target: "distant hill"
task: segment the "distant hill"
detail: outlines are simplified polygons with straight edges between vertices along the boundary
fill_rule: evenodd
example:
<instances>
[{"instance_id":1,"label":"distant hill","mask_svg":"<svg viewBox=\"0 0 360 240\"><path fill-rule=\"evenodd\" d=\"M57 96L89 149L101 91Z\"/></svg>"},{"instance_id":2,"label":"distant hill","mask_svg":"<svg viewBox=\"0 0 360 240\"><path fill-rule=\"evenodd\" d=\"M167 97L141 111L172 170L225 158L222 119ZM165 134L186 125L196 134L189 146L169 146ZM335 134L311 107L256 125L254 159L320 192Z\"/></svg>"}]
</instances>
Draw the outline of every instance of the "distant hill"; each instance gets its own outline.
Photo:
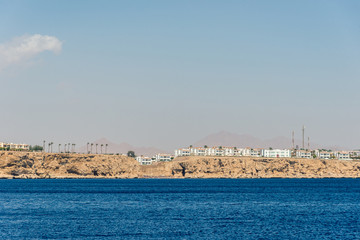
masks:
<instances>
[{"instance_id":1,"label":"distant hill","mask_svg":"<svg viewBox=\"0 0 360 240\"><path fill-rule=\"evenodd\" d=\"M285 137L281 136L269 139L264 140L250 135L245 134L241 134L231 133L226 131L222 131L217 133L211 134L198 141L192 145L196 147L201 147L205 145L209 146L231 146L242 147L265 148L270 148L268 147L284 149L292 147L292 142L290 138ZM320 148L324 148L336 150L340 149L340 147L334 146L330 147L322 146L319 144L310 142L310 148L313 149ZM295 139L295 146L298 145L301 147L301 140ZM307 141L305 144L307 148Z\"/></svg>"},{"instance_id":2,"label":"distant hill","mask_svg":"<svg viewBox=\"0 0 360 240\"><path fill-rule=\"evenodd\" d=\"M141 155L153 157L152 156L158 153L166 153L168 152L154 147L137 147L130 144L124 142L119 144L111 142L105 138L101 138L91 143L94 143L92 152L95 153L95 148L96 148L95 144L98 144L98 153L100 153L100 145L102 144L104 145L103 150L104 153L105 149L105 145L108 144L107 151L109 153L116 153L125 154L129 151L134 151L136 155ZM79 152L86 152L87 147L86 145L79 148ZM89 147L89 152L90 150L90 145Z\"/></svg>"},{"instance_id":3,"label":"distant hill","mask_svg":"<svg viewBox=\"0 0 360 240\"><path fill-rule=\"evenodd\" d=\"M193 144L194 146L199 147L206 145L211 146L229 146L248 147L246 146L257 148L257 147L261 147L263 144L262 140L259 139L250 135L243 134L243 135L236 134L224 131L222 131L217 133L211 134L198 141Z\"/></svg>"}]
</instances>

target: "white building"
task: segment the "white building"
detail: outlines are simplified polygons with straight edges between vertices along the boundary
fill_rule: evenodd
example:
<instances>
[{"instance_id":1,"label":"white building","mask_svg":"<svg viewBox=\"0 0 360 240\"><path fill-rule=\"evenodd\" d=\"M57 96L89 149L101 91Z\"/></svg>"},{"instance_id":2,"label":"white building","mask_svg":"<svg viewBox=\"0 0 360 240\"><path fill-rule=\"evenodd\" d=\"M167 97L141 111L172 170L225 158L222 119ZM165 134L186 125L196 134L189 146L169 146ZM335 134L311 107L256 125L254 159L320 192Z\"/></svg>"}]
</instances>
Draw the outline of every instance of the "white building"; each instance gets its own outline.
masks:
<instances>
[{"instance_id":1,"label":"white building","mask_svg":"<svg viewBox=\"0 0 360 240\"><path fill-rule=\"evenodd\" d=\"M296 153L296 157L299 158L304 158L308 159L312 158L312 156L311 151L301 150L297 150Z\"/></svg>"},{"instance_id":2,"label":"white building","mask_svg":"<svg viewBox=\"0 0 360 240\"><path fill-rule=\"evenodd\" d=\"M209 147L211 148L206 148L205 151L205 155L203 156L224 156L224 150L222 148L216 147Z\"/></svg>"},{"instance_id":3,"label":"white building","mask_svg":"<svg viewBox=\"0 0 360 240\"><path fill-rule=\"evenodd\" d=\"M263 157L280 158L287 158L291 156L291 151L286 149L268 149L262 149L261 152L261 156Z\"/></svg>"},{"instance_id":4,"label":"white building","mask_svg":"<svg viewBox=\"0 0 360 240\"><path fill-rule=\"evenodd\" d=\"M241 156L251 156L251 153L252 149L247 147L248 148L241 149Z\"/></svg>"},{"instance_id":5,"label":"white building","mask_svg":"<svg viewBox=\"0 0 360 240\"><path fill-rule=\"evenodd\" d=\"M235 156L235 150L237 153L236 149L237 151L236 147L224 147L223 150L225 156Z\"/></svg>"},{"instance_id":6,"label":"white building","mask_svg":"<svg viewBox=\"0 0 360 240\"><path fill-rule=\"evenodd\" d=\"M350 158L352 158L359 159L360 157L360 150L353 150L355 151L351 151L350 154Z\"/></svg>"},{"instance_id":7,"label":"white building","mask_svg":"<svg viewBox=\"0 0 360 240\"><path fill-rule=\"evenodd\" d=\"M242 148L232 147L208 147L204 148L198 147L192 147L190 148L183 148L175 150L175 157L186 156L245 156L260 157L261 155L261 150L263 149Z\"/></svg>"},{"instance_id":8,"label":"white building","mask_svg":"<svg viewBox=\"0 0 360 240\"><path fill-rule=\"evenodd\" d=\"M216 148L215 151L215 155L218 156L224 156L224 150L221 148Z\"/></svg>"},{"instance_id":9,"label":"white building","mask_svg":"<svg viewBox=\"0 0 360 240\"><path fill-rule=\"evenodd\" d=\"M227 154L226 156L234 156L234 148L230 148L212 147L208 148L194 147L190 147L192 148L187 148L179 149L175 150L175 157L186 156L225 156L225 154Z\"/></svg>"},{"instance_id":10,"label":"white building","mask_svg":"<svg viewBox=\"0 0 360 240\"><path fill-rule=\"evenodd\" d=\"M243 150L245 149L240 148L236 148L234 151L234 156L242 156L243 154Z\"/></svg>"},{"instance_id":11,"label":"white building","mask_svg":"<svg viewBox=\"0 0 360 240\"><path fill-rule=\"evenodd\" d=\"M154 161L155 163L155 159L149 157L139 156L135 158L141 165L149 165L153 163Z\"/></svg>"},{"instance_id":12,"label":"white building","mask_svg":"<svg viewBox=\"0 0 360 240\"><path fill-rule=\"evenodd\" d=\"M205 156L216 156L216 147L209 147L211 148L206 148Z\"/></svg>"},{"instance_id":13,"label":"white building","mask_svg":"<svg viewBox=\"0 0 360 240\"><path fill-rule=\"evenodd\" d=\"M322 159L331 159L333 155L333 153L328 151L319 150L315 150L315 156L316 154L317 158Z\"/></svg>"},{"instance_id":14,"label":"white building","mask_svg":"<svg viewBox=\"0 0 360 240\"><path fill-rule=\"evenodd\" d=\"M205 156L206 154L206 148L191 148L189 149L190 151L190 155L197 156Z\"/></svg>"},{"instance_id":15,"label":"white building","mask_svg":"<svg viewBox=\"0 0 360 240\"><path fill-rule=\"evenodd\" d=\"M250 149L250 156L255 157L260 157L263 155L261 153L263 149Z\"/></svg>"},{"instance_id":16,"label":"white building","mask_svg":"<svg viewBox=\"0 0 360 240\"><path fill-rule=\"evenodd\" d=\"M155 158L155 161L160 162L165 162L170 161L172 160L172 156L169 154L156 154L154 158Z\"/></svg>"},{"instance_id":17,"label":"white building","mask_svg":"<svg viewBox=\"0 0 360 240\"><path fill-rule=\"evenodd\" d=\"M31 147L27 144L18 144L10 143L0 142L0 148L7 148L11 150L29 150L30 148Z\"/></svg>"},{"instance_id":18,"label":"white building","mask_svg":"<svg viewBox=\"0 0 360 240\"><path fill-rule=\"evenodd\" d=\"M184 156L190 156L191 152L192 151L188 148L189 149L184 148L183 149L179 149L175 150L175 157Z\"/></svg>"},{"instance_id":19,"label":"white building","mask_svg":"<svg viewBox=\"0 0 360 240\"><path fill-rule=\"evenodd\" d=\"M338 151L340 152L335 152L335 157L340 160L352 160L350 157L350 153L346 151Z\"/></svg>"}]
</instances>

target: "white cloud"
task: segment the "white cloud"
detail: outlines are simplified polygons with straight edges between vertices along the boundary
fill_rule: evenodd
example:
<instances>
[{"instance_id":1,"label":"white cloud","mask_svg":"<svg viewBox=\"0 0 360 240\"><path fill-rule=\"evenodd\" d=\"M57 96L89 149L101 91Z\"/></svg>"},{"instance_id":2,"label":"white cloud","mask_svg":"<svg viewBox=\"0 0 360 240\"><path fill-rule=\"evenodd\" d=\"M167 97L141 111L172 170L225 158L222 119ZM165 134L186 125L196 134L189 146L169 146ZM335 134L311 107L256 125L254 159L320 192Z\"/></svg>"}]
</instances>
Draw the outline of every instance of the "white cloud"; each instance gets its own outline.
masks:
<instances>
[{"instance_id":1,"label":"white cloud","mask_svg":"<svg viewBox=\"0 0 360 240\"><path fill-rule=\"evenodd\" d=\"M15 38L11 41L0 45L0 71L3 69L13 65L21 63L28 60L38 54L45 51L51 51L55 53L60 53L62 46L62 42L58 39L56 37L44 35L37 34L29 36L28 35Z\"/></svg>"}]
</instances>

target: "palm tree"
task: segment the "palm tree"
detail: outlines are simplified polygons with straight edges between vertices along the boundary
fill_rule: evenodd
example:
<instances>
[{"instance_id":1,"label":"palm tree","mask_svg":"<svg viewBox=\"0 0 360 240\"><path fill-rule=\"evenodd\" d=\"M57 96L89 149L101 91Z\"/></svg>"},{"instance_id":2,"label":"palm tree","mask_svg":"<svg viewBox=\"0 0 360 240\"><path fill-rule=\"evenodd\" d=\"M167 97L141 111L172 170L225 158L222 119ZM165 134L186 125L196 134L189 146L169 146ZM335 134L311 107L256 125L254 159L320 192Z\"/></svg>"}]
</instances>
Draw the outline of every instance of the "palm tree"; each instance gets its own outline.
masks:
<instances>
[{"instance_id":1,"label":"palm tree","mask_svg":"<svg viewBox=\"0 0 360 240\"><path fill-rule=\"evenodd\" d=\"M51 152L52 154L52 150L53 142L51 142Z\"/></svg>"},{"instance_id":2,"label":"palm tree","mask_svg":"<svg viewBox=\"0 0 360 240\"><path fill-rule=\"evenodd\" d=\"M61 150L60 152L61 146L61 144L58 145L58 150L60 151L58 151L60 154Z\"/></svg>"},{"instance_id":3,"label":"palm tree","mask_svg":"<svg viewBox=\"0 0 360 240\"><path fill-rule=\"evenodd\" d=\"M70 153L70 143L68 143L68 153Z\"/></svg>"},{"instance_id":4,"label":"palm tree","mask_svg":"<svg viewBox=\"0 0 360 240\"><path fill-rule=\"evenodd\" d=\"M98 143L96 143L96 155L98 153L97 149Z\"/></svg>"},{"instance_id":5,"label":"palm tree","mask_svg":"<svg viewBox=\"0 0 360 240\"><path fill-rule=\"evenodd\" d=\"M91 143L91 150L90 151L92 155L92 151L93 143Z\"/></svg>"},{"instance_id":6,"label":"palm tree","mask_svg":"<svg viewBox=\"0 0 360 240\"><path fill-rule=\"evenodd\" d=\"M64 146L64 153L66 153L66 149L67 145L66 143Z\"/></svg>"},{"instance_id":7,"label":"palm tree","mask_svg":"<svg viewBox=\"0 0 360 240\"><path fill-rule=\"evenodd\" d=\"M102 153L103 143L102 145L101 143L101 155Z\"/></svg>"},{"instance_id":8,"label":"palm tree","mask_svg":"<svg viewBox=\"0 0 360 240\"><path fill-rule=\"evenodd\" d=\"M206 145L204 145L204 148L208 148L208 146Z\"/></svg>"},{"instance_id":9,"label":"palm tree","mask_svg":"<svg viewBox=\"0 0 360 240\"><path fill-rule=\"evenodd\" d=\"M108 144L105 144L105 154L107 154L107 150Z\"/></svg>"},{"instance_id":10,"label":"palm tree","mask_svg":"<svg viewBox=\"0 0 360 240\"><path fill-rule=\"evenodd\" d=\"M45 150L45 145L46 141L44 139L43 144L43 152L45 152L46 148Z\"/></svg>"},{"instance_id":11,"label":"palm tree","mask_svg":"<svg viewBox=\"0 0 360 240\"><path fill-rule=\"evenodd\" d=\"M50 152L50 147L51 143L48 143L48 152Z\"/></svg>"},{"instance_id":12,"label":"palm tree","mask_svg":"<svg viewBox=\"0 0 360 240\"><path fill-rule=\"evenodd\" d=\"M74 148L73 151L75 154L75 148L76 144L73 144Z\"/></svg>"},{"instance_id":13,"label":"palm tree","mask_svg":"<svg viewBox=\"0 0 360 240\"><path fill-rule=\"evenodd\" d=\"M86 152L88 155L89 151L88 150L89 142L87 142L87 152Z\"/></svg>"}]
</instances>

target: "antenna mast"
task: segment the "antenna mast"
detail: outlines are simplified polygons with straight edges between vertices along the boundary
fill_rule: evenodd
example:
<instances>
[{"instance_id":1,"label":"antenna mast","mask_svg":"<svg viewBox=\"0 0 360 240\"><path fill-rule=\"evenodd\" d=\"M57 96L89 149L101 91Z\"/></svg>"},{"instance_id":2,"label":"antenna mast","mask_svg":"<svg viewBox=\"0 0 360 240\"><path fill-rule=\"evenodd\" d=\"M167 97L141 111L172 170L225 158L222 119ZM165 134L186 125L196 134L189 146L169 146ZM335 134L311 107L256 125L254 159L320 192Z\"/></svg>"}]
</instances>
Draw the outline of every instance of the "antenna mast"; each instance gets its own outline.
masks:
<instances>
[{"instance_id":1,"label":"antenna mast","mask_svg":"<svg viewBox=\"0 0 360 240\"><path fill-rule=\"evenodd\" d=\"M302 133L302 148L305 149L305 139L304 141L305 135L305 127L303 124Z\"/></svg>"}]
</instances>

